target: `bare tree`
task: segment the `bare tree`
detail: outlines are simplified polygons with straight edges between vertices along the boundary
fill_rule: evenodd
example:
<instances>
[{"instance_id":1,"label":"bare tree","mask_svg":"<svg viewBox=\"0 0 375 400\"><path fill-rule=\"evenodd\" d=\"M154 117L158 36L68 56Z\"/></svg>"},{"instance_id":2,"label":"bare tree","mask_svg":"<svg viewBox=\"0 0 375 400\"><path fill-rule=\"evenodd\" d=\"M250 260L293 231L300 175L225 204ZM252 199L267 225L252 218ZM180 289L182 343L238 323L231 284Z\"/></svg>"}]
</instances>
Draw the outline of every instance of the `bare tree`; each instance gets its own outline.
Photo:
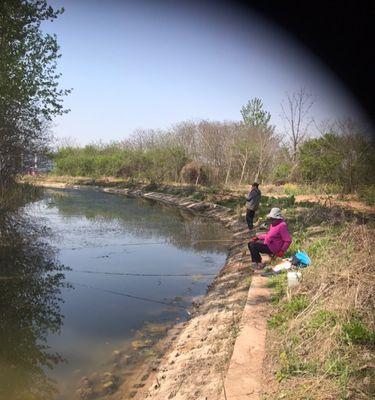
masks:
<instances>
[{"instance_id":1,"label":"bare tree","mask_svg":"<svg viewBox=\"0 0 375 400\"><path fill-rule=\"evenodd\" d=\"M196 122L192 121L184 121L177 124L173 125L171 129L171 133L174 137L177 144L183 147L186 151L191 157L193 159L197 159L198 150L197 137L197 126Z\"/></svg>"},{"instance_id":2,"label":"bare tree","mask_svg":"<svg viewBox=\"0 0 375 400\"><path fill-rule=\"evenodd\" d=\"M314 103L314 100L311 94L304 88L302 88L291 94L287 93L287 99L281 103L282 112L281 115L284 120L284 125L285 133L288 137L292 148L292 158L294 163L296 162L298 153L298 147L307 135L309 126L312 122L312 118L310 116L310 111Z\"/></svg>"}]
</instances>

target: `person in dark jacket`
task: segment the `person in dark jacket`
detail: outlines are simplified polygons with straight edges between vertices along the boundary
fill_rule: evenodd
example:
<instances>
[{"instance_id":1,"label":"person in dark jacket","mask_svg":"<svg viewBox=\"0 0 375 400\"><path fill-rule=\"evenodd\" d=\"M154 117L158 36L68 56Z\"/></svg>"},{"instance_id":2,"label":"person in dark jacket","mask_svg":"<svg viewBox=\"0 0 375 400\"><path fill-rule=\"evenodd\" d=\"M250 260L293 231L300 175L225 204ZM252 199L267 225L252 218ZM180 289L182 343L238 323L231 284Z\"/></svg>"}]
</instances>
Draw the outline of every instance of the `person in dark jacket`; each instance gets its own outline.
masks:
<instances>
[{"instance_id":1,"label":"person in dark jacket","mask_svg":"<svg viewBox=\"0 0 375 400\"><path fill-rule=\"evenodd\" d=\"M250 190L246 197L246 209L247 207L246 216L246 220L249 230L253 230L253 221L255 213L259 206L261 198L261 192L259 189L259 185L256 181L252 185Z\"/></svg>"}]
</instances>

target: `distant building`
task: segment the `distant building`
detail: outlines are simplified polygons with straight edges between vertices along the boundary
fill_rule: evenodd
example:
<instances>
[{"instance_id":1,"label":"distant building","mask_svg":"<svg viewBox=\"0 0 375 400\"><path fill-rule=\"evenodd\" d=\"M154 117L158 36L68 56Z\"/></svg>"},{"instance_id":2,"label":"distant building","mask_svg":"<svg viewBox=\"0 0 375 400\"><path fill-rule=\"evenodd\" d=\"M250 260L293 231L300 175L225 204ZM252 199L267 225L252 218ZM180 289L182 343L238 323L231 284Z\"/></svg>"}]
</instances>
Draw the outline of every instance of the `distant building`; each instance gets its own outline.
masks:
<instances>
[{"instance_id":1,"label":"distant building","mask_svg":"<svg viewBox=\"0 0 375 400\"><path fill-rule=\"evenodd\" d=\"M54 165L52 160L44 154L36 154L31 153L27 154L22 154L22 173L32 175L36 175L40 173L47 173L53 170Z\"/></svg>"}]
</instances>

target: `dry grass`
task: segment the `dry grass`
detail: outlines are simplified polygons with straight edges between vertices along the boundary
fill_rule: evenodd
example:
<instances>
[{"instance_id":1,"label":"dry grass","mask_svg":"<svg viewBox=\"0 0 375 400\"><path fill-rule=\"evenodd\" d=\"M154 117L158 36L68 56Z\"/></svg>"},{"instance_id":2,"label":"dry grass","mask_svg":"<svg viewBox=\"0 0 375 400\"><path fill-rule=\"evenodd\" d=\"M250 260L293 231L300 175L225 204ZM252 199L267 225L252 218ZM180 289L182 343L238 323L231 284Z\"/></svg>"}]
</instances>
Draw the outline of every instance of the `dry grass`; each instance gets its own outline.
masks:
<instances>
[{"instance_id":1,"label":"dry grass","mask_svg":"<svg viewBox=\"0 0 375 400\"><path fill-rule=\"evenodd\" d=\"M375 332L375 301L374 278L375 272L374 229L361 225L351 223L339 234L335 231L327 232L323 246L309 245L315 252L313 256L313 265L304 272L302 283L289 302L284 298L280 299L269 322L271 328L268 340L270 351L267 366L273 371L273 375L268 374L268 381L274 383L265 390L264 399L279 399L283 398L292 400L309 399L354 399L358 400L374 398L375 394L374 366ZM284 284L282 278L278 278L277 285L281 291Z\"/></svg>"}]
</instances>

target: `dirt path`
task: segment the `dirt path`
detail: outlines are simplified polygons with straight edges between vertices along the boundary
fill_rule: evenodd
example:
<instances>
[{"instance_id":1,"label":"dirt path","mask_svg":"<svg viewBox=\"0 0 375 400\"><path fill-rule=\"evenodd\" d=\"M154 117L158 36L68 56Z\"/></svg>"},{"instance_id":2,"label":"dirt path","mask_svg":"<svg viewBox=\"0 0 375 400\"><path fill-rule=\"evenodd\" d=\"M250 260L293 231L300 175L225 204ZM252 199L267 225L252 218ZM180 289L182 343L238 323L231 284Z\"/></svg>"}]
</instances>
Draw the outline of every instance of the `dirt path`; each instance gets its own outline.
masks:
<instances>
[{"instance_id":1,"label":"dirt path","mask_svg":"<svg viewBox=\"0 0 375 400\"><path fill-rule=\"evenodd\" d=\"M265 346L267 326L267 320L269 313L270 290L267 286L267 278L263 278L258 274L253 277L247 300L240 323L240 328L238 337L237 337L225 382L226 398L232 400L259 400L262 390L262 368L265 355Z\"/></svg>"},{"instance_id":2,"label":"dirt path","mask_svg":"<svg viewBox=\"0 0 375 400\"><path fill-rule=\"evenodd\" d=\"M362 202L357 200L350 196L343 200L337 195L296 195L295 198L296 203L310 202L319 203L329 207L337 206L346 209L359 212L371 214L375 214L375 207L373 206L367 205ZM265 193L266 196L280 197L288 197L285 195L280 195L269 193L271 194Z\"/></svg>"}]
</instances>

